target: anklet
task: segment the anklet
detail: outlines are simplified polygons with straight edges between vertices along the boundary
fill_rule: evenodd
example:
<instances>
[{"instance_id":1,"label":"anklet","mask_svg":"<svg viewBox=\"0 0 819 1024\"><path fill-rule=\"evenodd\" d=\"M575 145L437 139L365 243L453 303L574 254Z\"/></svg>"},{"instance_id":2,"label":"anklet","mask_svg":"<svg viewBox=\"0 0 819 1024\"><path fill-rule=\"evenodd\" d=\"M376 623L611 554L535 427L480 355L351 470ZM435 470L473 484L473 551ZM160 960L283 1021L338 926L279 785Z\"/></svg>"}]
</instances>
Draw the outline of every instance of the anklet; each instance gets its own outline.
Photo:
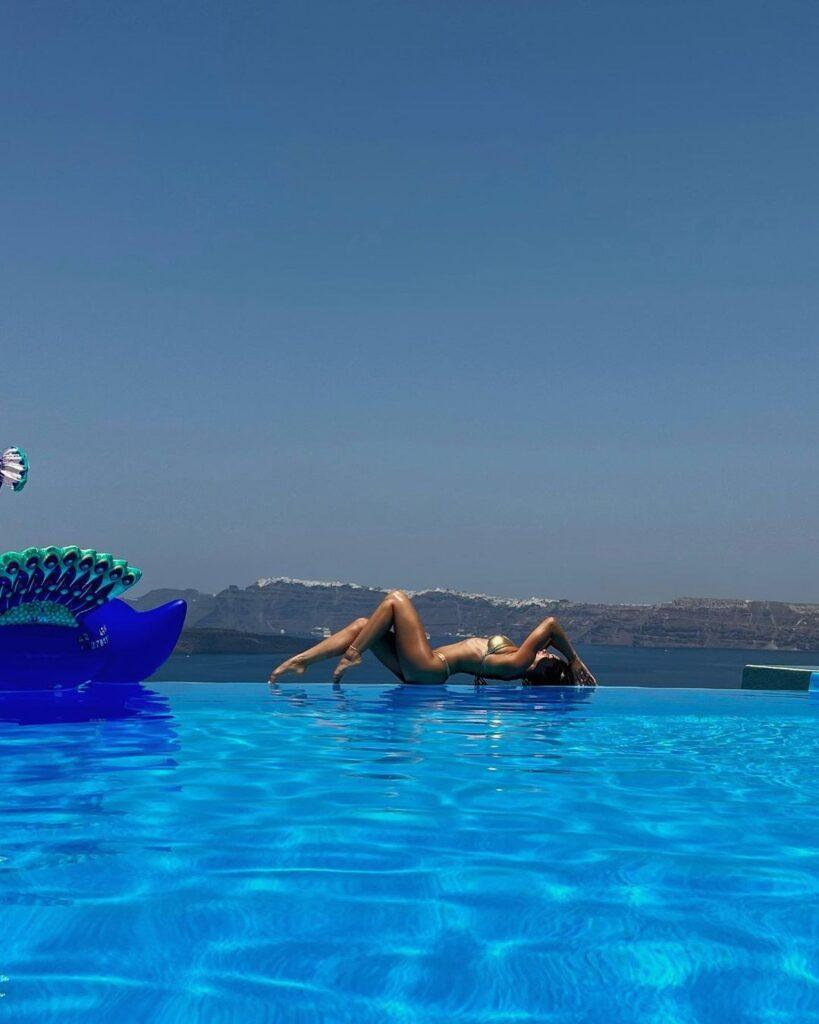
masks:
<instances>
[{"instance_id":1,"label":"anklet","mask_svg":"<svg viewBox=\"0 0 819 1024\"><path fill-rule=\"evenodd\" d=\"M347 649L348 652L351 651L355 653L360 659L361 655L361 654L359 650L353 645L349 645Z\"/></svg>"}]
</instances>

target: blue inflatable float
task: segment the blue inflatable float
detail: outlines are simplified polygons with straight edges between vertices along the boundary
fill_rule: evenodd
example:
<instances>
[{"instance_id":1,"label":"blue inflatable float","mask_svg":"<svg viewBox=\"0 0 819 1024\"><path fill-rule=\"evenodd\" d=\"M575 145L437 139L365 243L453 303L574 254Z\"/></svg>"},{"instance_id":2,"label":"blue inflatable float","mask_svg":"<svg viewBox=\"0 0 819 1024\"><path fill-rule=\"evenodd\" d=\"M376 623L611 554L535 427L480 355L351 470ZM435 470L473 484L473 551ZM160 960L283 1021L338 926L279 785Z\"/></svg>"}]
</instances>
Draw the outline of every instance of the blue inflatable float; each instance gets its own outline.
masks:
<instances>
[{"instance_id":1,"label":"blue inflatable float","mask_svg":"<svg viewBox=\"0 0 819 1024\"><path fill-rule=\"evenodd\" d=\"M24 549L0 555L0 691L38 691L78 687L86 683L135 683L154 673L172 652L185 622L186 604L182 600L174 601L141 614L118 598L139 581L142 572L121 559L90 549L71 546Z\"/></svg>"}]
</instances>

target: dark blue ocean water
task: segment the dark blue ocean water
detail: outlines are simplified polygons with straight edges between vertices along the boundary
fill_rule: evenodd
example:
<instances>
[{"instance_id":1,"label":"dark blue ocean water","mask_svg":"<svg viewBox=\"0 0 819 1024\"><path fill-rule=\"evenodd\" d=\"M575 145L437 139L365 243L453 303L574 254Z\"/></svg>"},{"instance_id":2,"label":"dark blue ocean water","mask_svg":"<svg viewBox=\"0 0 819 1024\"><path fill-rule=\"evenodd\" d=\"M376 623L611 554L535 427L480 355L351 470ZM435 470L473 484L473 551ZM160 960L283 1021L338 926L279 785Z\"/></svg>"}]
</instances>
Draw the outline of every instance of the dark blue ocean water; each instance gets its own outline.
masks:
<instances>
[{"instance_id":1,"label":"dark blue ocean water","mask_svg":"<svg viewBox=\"0 0 819 1024\"><path fill-rule=\"evenodd\" d=\"M0 1014L15 1024L111 1022L349 1022L353 1024L519 1024L527 1022L707 1024L819 1022L819 802L814 791L819 752L819 699L809 694L663 689L538 690L504 687L315 686L295 682L273 689L257 684L160 684L29 700L0 698Z\"/></svg>"},{"instance_id":2,"label":"dark blue ocean water","mask_svg":"<svg viewBox=\"0 0 819 1024\"><path fill-rule=\"evenodd\" d=\"M580 645L579 650L602 685L667 687L740 687L743 665L750 663L819 666L819 652L787 652L729 649L632 648L620 646ZM184 678L214 681L266 681L272 667L299 649L275 655L200 655L172 657L155 678L169 680ZM365 662L348 677L350 681L385 683L394 678L370 655L365 655ZM304 678L312 682L329 682L334 663L326 662L312 667ZM461 676L455 680L467 682L467 677Z\"/></svg>"}]
</instances>

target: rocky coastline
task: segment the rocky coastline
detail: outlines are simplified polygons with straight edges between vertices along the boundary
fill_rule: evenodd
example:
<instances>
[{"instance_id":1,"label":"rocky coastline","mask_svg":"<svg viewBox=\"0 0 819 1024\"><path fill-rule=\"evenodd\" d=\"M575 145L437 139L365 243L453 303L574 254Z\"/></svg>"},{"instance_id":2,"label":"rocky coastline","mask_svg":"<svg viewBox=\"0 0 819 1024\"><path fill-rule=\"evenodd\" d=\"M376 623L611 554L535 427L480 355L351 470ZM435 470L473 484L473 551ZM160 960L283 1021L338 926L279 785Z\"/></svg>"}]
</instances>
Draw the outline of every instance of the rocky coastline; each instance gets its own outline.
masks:
<instances>
[{"instance_id":1,"label":"rocky coastline","mask_svg":"<svg viewBox=\"0 0 819 1024\"><path fill-rule=\"evenodd\" d=\"M650 605L609 605L544 598L511 599L443 590L425 590L412 595L430 635L437 637L506 633L515 638L526 634L546 615L557 615L577 642L643 647L745 648L775 650L819 650L819 604L687 597ZM217 651L280 650L288 644L284 637L317 637L325 630L335 631L353 619L368 614L383 595L384 589L353 584L274 577L261 579L246 587L231 586L213 595L194 590L157 589L132 602L140 611L179 596L189 602L187 628L180 643L191 649ZM276 647L269 646L277 635L280 639Z\"/></svg>"}]
</instances>

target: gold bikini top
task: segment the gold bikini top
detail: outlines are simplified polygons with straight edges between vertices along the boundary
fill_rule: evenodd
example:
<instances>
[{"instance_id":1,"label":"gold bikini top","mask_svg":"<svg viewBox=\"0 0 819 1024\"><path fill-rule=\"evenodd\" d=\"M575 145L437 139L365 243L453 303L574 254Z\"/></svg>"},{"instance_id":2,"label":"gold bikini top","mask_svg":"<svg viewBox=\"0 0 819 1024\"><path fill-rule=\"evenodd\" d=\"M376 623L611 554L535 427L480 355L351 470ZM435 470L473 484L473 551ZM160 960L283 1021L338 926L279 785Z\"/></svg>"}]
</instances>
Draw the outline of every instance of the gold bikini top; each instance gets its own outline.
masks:
<instances>
[{"instance_id":1,"label":"gold bikini top","mask_svg":"<svg viewBox=\"0 0 819 1024\"><path fill-rule=\"evenodd\" d=\"M484 675L486 658L491 655L499 653L507 648L517 646L509 638L501 634L497 634L488 638L485 652L482 659L479 673L475 676L476 686L486 682Z\"/></svg>"},{"instance_id":2,"label":"gold bikini top","mask_svg":"<svg viewBox=\"0 0 819 1024\"><path fill-rule=\"evenodd\" d=\"M488 638L486 650L484 656L484 661L487 656L498 653L507 647L515 646L513 642L506 636L498 634Z\"/></svg>"}]
</instances>

